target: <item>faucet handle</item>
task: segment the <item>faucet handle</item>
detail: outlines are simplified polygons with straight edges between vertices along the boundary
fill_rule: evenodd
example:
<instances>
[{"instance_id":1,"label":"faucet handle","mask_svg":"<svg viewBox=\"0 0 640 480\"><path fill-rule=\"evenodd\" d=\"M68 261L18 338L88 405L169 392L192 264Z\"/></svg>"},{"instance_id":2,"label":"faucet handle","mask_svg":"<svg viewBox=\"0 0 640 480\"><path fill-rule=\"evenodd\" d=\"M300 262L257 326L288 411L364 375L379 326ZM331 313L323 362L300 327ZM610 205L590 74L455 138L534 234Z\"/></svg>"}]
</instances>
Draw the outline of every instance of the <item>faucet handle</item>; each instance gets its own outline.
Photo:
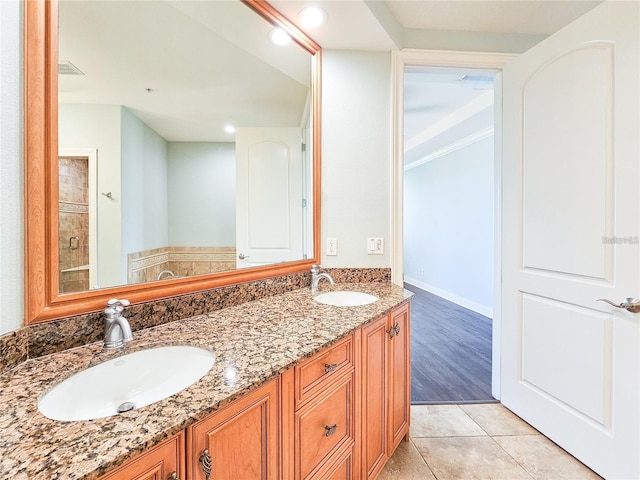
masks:
<instances>
[{"instance_id":1,"label":"faucet handle","mask_svg":"<svg viewBox=\"0 0 640 480\"><path fill-rule=\"evenodd\" d=\"M125 307L131 304L130 303L129 301L125 299L119 300L114 298L107 301L108 308L109 307L117 308L120 307Z\"/></svg>"},{"instance_id":2,"label":"faucet handle","mask_svg":"<svg viewBox=\"0 0 640 480\"><path fill-rule=\"evenodd\" d=\"M325 268L322 265L318 264L313 264L311 270L316 273L319 271L319 270Z\"/></svg>"}]
</instances>

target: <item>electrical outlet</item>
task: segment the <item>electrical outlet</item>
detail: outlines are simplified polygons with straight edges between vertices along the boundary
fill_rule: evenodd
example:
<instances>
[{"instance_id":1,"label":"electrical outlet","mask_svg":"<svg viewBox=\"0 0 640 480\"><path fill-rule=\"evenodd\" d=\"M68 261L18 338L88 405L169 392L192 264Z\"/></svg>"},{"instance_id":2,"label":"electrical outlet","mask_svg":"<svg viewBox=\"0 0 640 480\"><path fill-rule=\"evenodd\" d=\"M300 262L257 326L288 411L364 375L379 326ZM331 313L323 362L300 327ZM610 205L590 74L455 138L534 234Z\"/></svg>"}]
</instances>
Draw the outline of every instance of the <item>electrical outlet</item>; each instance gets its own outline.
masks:
<instances>
[{"instance_id":1,"label":"electrical outlet","mask_svg":"<svg viewBox=\"0 0 640 480\"><path fill-rule=\"evenodd\" d=\"M327 238L326 241L326 245L325 254L328 256L336 256L337 254L337 239L335 238Z\"/></svg>"},{"instance_id":2,"label":"electrical outlet","mask_svg":"<svg viewBox=\"0 0 640 480\"><path fill-rule=\"evenodd\" d=\"M384 238L367 238L367 253L370 255L384 255Z\"/></svg>"}]
</instances>

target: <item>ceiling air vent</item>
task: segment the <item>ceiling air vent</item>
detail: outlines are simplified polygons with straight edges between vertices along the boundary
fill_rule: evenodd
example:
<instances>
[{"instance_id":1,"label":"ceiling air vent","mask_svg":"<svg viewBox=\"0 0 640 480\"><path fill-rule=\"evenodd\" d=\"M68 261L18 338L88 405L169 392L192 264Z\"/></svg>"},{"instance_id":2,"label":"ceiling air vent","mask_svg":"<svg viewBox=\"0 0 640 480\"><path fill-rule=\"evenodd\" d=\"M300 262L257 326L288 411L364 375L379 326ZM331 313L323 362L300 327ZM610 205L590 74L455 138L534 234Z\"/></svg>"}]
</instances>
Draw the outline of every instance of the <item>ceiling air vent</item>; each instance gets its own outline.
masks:
<instances>
[{"instance_id":1,"label":"ceiling air vent","mask_svg":"<svg viewBox=\"0 0 640 480\"><path fill-rule=\"evenodd\" d=\"M62 62L58 64L58 75L85 75L83 72L70 62Z\"/></svg>"}]
</instances>

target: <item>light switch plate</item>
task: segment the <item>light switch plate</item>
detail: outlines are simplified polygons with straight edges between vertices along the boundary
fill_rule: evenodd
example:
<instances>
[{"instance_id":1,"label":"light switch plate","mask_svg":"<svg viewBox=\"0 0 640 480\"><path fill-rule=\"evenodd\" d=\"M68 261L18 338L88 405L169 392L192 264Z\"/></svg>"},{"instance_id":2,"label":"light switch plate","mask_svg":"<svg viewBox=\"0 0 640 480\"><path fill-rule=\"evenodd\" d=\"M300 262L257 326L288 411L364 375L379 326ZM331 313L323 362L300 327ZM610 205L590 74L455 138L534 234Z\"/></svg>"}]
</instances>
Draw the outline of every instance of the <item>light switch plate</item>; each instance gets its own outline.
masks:
<instances>
[{"instance_id":1,"label":"light switch plate","mask_svg":"<svg viewBox=\"0 0 640 480\"><path fill-rule=\"evenodd\" d=\"M384 238L367 238L367 253L370 255L384 255Z\"/></svg>"},{"instance_id":2,"label":"light switch plate","mask_svg":"<svg viewBox=\"0 0 640 480\"><path fill-rule=\"evenodd\" d=\"M337 239L335 238L327 238L326 241L326 245L325 254L328 256L336 256L337 254Z\"/></svg>"}]
</instances>

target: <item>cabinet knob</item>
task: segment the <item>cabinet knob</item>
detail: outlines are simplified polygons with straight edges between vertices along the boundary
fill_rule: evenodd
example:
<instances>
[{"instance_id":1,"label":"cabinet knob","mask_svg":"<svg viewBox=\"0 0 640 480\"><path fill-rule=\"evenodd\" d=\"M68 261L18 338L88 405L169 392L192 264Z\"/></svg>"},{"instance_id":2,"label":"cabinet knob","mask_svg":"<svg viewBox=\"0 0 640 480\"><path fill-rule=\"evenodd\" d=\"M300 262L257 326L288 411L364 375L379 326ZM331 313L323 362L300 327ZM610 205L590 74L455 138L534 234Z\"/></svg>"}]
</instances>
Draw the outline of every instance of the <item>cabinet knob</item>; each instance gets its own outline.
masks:
<instances>
[{"instance_id":1,"label":"cabinet knob","mask_svg":"<svg viewBox=\"0 0 640 480\"><path fill-rule=\"evenodd\" d=\"M210 476L212 468L212 460L208 449L205 449L199 458L199 462L203 471L205 475L206 480L210 480Z\"/></svg>"},{"instance_id":2,"label":"cabinet knob","mask_svg":"<svg viewBox=\"0 0 640 480\"><path fill-rule=\"evenodd\" d=\"M396 334L395 328L393 327L392 327L386 332L388 333L390 338L393 339Z\"/></svg>"},{"instance_id":3,"label":"cabinet knob","mask_svg":"<svg viewBox=\"0 0 640 480\"><path fill-rule=\"evenodd\" d=\"M329 364L325 363L325 373L329 373L334 371L337 369L338 365L338 363Z\"/></svg>"},{"instance_id":4,"label":"cabinet knob","mask_svg":"<svg viewBox=\"0 0 640 480\"><path fill-rule=\"evenodd\" d=\"M395 334L397 337L400 333L400 326L398 322L396 322L394 326Z\"/></svg>"},{"instance_id":5,"label":"cabinet knob","mask_svg":"<svg viewBox=\"0 0 640 480\"><path fill-rule=\"evenodd\" d=\"M167 480L179 480L179 478L176 471L175 471L171 473L169 477L167 477Z\"/></svg>"},{"instance_id":6,"label":"cabinet knob","mask_svg":"<svg viewBox=\"0 0 640 480\"><path fill-rule=\"evenodd\" d=\"M325 436L327 436L327 437L334 434L335 433L337 428L337 424L335 424L331 426L324 426L325 430Z\"/></svg>"}]
</instances>

